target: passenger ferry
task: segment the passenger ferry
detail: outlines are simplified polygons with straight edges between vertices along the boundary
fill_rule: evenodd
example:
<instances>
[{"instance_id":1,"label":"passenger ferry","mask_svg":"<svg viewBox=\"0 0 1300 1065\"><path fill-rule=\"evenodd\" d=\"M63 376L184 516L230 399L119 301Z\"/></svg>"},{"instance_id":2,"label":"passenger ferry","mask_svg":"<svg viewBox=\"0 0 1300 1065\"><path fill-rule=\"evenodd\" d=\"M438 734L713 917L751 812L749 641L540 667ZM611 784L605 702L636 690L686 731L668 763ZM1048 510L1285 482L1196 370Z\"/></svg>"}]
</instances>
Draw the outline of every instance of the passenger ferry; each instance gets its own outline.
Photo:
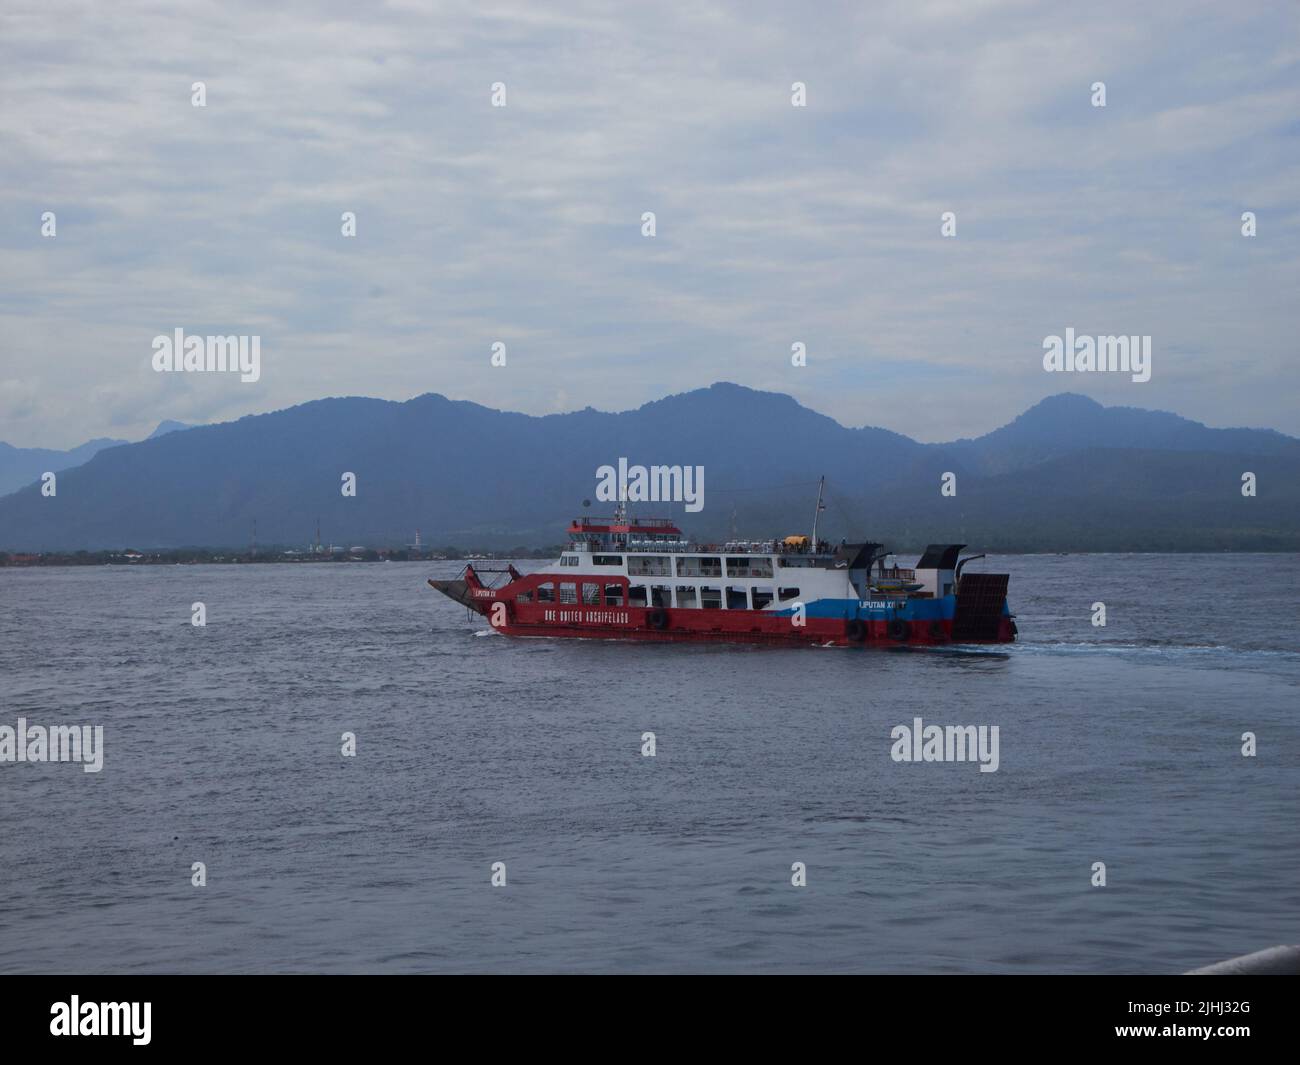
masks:
<instances>
[{"instance_id":1,"label":"passenger ferry","mask_svg":"<svg viewBox=\"0 0 1300 1065\"><path fill-rule=\"evenodd\" d=\"M568 530L569 546L555 563L525 576L514 568L470 562L456 580L428 580L433 588L486 617L493 627L506 635L847 646L1012 642L1017 628L1007 605L1008 574L962 572L973 557L959 558L963 544L931 544L913 568L901 568L882 544L867 542L832 546L812 535L708 545L692 543L669 519L631 517L622 503L612 518L576 518Z\"/></svg>"}]
</instances>

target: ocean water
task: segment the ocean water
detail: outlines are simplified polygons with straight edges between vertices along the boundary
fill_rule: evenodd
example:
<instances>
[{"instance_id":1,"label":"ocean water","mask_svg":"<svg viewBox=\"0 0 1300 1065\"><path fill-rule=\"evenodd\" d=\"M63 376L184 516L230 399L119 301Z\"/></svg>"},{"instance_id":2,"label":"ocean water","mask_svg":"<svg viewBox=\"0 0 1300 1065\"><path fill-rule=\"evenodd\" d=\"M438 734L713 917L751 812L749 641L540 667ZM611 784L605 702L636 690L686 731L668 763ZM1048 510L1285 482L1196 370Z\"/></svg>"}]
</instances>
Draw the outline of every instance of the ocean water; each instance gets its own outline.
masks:
<instances>
[{"instance_id":1,"label":"ocean water","mask_svg":"<svg viewBox=\"0 0 1300 1065\"><path fill-rule=\"evenodd\" d=\"M1292 556L1008 556L973 565L1008 572L1022 640L1011 648L913 651L675 646L502 637L424 584L427 576L455 576L459 563L0 569L0 724L103 724L104 770L90 775L74 764L0 764L0 972L682 972L1176 972L1300 937L1300 558ZM1000 767L892 761L890 730L919 716L927 723L998 725ZM356 733L357 757L340 756L343 732ZM791 886L792 862L806 863L807 887ZM207 627L189 624L194 601L206 603ZM206 863L207 887L191 886L193 862ZM490 885L492 863L506 863L506 887ZM656 733L657 756L641 757L644 731ZM1242 757L1242 733L1257 735L1258 755ZM1107 604L1107 627L1090 624L1096 601ZM1091 886L1096 861L1106 863L1107 886Z\"/></svg>"}]
</instances>

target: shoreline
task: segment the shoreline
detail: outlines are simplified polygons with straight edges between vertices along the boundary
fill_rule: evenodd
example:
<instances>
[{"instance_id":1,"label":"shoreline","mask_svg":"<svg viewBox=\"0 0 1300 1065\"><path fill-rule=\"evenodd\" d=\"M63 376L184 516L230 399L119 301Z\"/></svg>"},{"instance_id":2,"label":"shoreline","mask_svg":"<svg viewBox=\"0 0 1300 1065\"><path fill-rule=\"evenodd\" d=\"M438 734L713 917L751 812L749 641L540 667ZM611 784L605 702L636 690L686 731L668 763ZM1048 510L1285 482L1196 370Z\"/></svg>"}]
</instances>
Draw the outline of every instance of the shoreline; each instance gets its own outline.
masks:
<instances>
[{"instance_id":1,"label":"shoreline","mask_svg":"<svg viewBox=\"0 0 1300 1065\"><path fill-rule=\"evenodd\" d=\"M69 568L95 566L137 567L142 566L203 565L323 564L397 562L449 562L554 561L564 549L558 545L553 548L517 549L510 551L464 551L445 549L441 552L415 553L406 549L368 548L350 551L279 553L265 551L254 554L202 549L150 552L100 552L0 553L0 569ZM1224 557L1229 556L1287 556L1300 554L1297 550L1261 550L1253 551L1205 550L1123 550L1109 551L999 550L988 548L985 553L994 556L1095 556L1128 555Z\"/></svg>"}]
</instances>

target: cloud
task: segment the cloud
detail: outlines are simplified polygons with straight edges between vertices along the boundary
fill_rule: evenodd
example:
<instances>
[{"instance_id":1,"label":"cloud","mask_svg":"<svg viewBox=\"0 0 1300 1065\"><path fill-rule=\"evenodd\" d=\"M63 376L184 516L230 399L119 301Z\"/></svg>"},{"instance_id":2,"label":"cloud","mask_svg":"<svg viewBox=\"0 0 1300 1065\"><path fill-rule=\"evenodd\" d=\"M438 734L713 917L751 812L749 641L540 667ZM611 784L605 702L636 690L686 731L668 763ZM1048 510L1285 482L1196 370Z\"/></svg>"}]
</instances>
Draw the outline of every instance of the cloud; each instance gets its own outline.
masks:
<instances>
[{"instance_id":1,"label":"cloud","mask_svg":"<svg viewBox=\"0 0 1300 1065\"><path fill-rule=\"evenodd\" d=\"M1156 356L1151 383L1068 382L1108 402L1170 408L1213 424L1262 424L1300 433L1295 366L1300 63L1294 19L1270 6L1190 4L1168 14L1110 2L1077 9L1016 3L650 5L323 4L42 4L8 5L0 31L0 377L35 389L5 404L3 437L21 445L72 446L90 434L143 435L163 416L198 421L269 410L334 393L404 398L430 390L539 414L567 404L618 410L723 378L785 391L849 424L878 424L928 440L983 433L1062 384L1041 372L1041 338L1063 331L1152 334ZM150 372L150 340L178 326L191 332L261 334L265 369L258 385ZM1260 236L1241 238L1239 214L1258 211ZM957 213L957 238L939 236L940 212ZM43 210L58 213L58 237L39 236ZM488 365L494 340L509 345L507 368ZM1091 83L1107 82L1107 108L1089 106ZM791 82L807 83L808 107L790 107ZM357 212L358 237L340 236L341 212ZM205 81L209 106L190 106L190 84ZM808 367L789 366L792 342L807 344ZM640 236L641 212L656 212L658 236ZM506 83L508 107L490 107L490 85Z\"/></svg>"}]
</instances>

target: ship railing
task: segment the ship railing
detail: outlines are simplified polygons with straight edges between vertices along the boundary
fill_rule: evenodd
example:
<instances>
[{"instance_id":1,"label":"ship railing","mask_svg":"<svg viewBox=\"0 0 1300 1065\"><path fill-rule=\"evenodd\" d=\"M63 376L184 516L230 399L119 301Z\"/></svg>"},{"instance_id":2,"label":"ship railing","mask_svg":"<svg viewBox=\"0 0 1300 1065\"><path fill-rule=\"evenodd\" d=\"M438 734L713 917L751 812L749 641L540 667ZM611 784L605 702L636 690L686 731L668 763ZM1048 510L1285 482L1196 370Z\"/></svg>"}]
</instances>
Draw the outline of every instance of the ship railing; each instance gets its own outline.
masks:
<instances>
[{"instance_id":1,"label":"ship railing","mask_svg":"<svg viewBox=\"0 0 1300 1065\"><path fill-rule=\"evenodd\" d=\"M566 551L589 553L664 553L700 551L700 546L683 540L662 541L634 539L623 542L595 543L585 540L573 540L565 547Z\"/></svg>"},{"instance_id":2,"label":"ship railing","mask_svg":"<svg viewBox=\"0 0 1300 1065\"><path fill-rule=\"evenodd\" d=\"M790 553L778 556L776 560L777 565L782 568L832 568L836 560L831 553Z\"/></svg>"},{"instance_id":3,"label":"ship railing","mask_svg":"<svg viewBox=\"0 0 1300 1065\"><path fill-rule=\"evenodd\" d=\"M801 551L785 548L778 542L755 542L701 543L683 540L656 541L652 540L631 539L625 542L592 545L584 541L574 541L568 549L579 551L597 551L603 553L631 552L636 553L680 553L740 556L761 556L775 558L780 565L803 566L814 564L822 565L834 559L834 552Z\"/></svg>"},{"instance_id":4,"label":"ship railing","mask_svg":"<svg viewBox=\"0 0 1300 1065\"><path fill-rule=\"evenodd\" d=\"M675 528L672 519L660 518L641 518L631 517L622 519L614 517L601 518L588 516L575 519L573 524L578 527L624 525L636 528L659 528L666 529Z\"/></svg>"},{"instance_id":5,"label":"ship railing","mask_svg":"<svg viewBox=\"0 0 1300 1065\"><path fill-rule=\"evenodd\" d=\"M685 552L697 550L696 546L684 541L662 541L640 540L629 540L625 546L626 551L643 552Z\"/></svg>"}]
</instances>

